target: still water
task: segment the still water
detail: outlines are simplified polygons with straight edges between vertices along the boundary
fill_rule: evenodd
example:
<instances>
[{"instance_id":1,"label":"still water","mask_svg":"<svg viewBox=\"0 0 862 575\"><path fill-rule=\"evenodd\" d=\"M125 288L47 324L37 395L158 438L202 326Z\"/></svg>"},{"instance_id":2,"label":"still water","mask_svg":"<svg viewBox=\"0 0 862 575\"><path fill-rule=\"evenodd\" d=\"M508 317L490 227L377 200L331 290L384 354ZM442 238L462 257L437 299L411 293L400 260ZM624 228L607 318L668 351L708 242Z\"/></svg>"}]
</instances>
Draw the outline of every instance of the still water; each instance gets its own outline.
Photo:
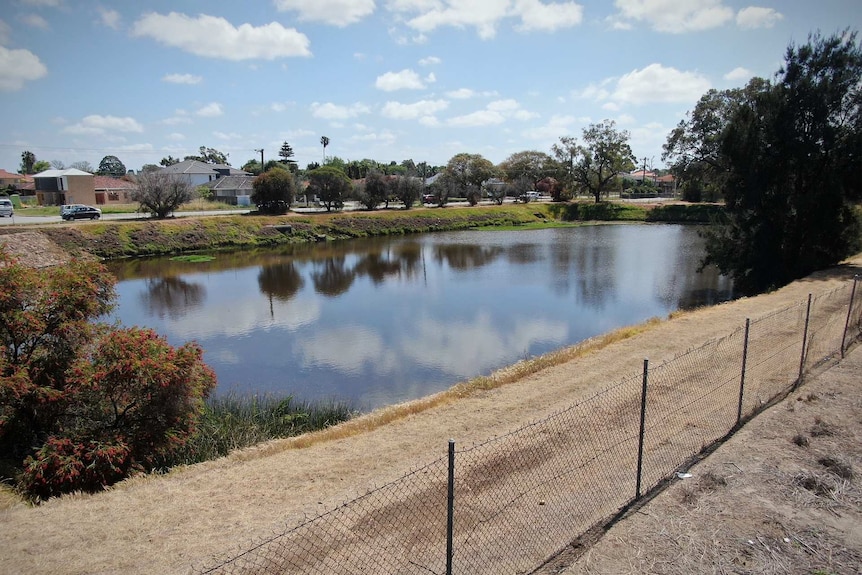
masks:
<instances>
[{"instance_id":1,"label":"still water","mask_svg":"<svg viewBox=\"0 0 862 575\"><path fill-rule=\"evenodd\" d=\"M123 324L152 327L175 345L194 339L205 349L205 361L216 371L219 381L217 393L279 393L310 400L332 398L348 400L359 409L369 409L427 395L522 359L552 351L602 333L680 309L732 299L732 282L712 269L696 272L704 248L696 228L672 225L599 225L573 228L515 231L468 231L308 245L276 250L216 254L216 261L194 264L155 258L112 263L119 299L115 315Z\"/></svg>"}]
</instances>

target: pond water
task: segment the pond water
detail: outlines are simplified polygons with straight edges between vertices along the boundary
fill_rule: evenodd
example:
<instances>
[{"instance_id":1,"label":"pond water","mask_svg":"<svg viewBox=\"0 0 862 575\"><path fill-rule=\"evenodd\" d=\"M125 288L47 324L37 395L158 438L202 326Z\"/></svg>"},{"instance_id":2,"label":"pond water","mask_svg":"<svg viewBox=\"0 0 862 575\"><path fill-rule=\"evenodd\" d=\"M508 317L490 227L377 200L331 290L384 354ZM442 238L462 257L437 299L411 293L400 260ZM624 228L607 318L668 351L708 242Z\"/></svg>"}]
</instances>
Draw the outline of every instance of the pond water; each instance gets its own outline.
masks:
<instances>
[{"instance_id":1,"label":"pond water","mask_svg":"<svg viewBox=\"0 0 862 575\"><path fill-rule=\"evenodd\" d=\"M110 266L119 279L116 317L122 324L152 327L175 345L194 339L205 349L205 360L216 372L219 382L216 392L291 394L298 399L343 399L364 410L425 396L500 367L576 343L590 337L681 309L732 299L732 282L708 267L702 274L696 271L705 248L696 228L685 225L606 225L515 231L465 231L324 243L271 250L215 254L214 262L184 263L163 258L114 262Z\"/></svg>"}]
</instances>

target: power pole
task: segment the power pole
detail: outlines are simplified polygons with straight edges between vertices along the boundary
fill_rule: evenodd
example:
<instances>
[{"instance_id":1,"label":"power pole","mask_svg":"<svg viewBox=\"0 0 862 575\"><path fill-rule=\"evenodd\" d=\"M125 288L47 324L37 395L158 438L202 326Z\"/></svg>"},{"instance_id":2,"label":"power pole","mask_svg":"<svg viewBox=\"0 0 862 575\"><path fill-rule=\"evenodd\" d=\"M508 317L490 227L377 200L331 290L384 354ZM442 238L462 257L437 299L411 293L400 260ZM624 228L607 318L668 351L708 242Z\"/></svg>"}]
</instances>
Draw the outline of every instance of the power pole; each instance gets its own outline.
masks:
<instances>
[{"instance_id":1,"label":"power pole","mask_svg":"<svg viewBox=\"0 0 862 575\"><path fill-rule=\"evenodd\" d=\"M263 173L264 169L264 149L262 148L260 149L255 149L255 151L260 153L261 157L261 173Z\"/></svg>"}]
</instances>

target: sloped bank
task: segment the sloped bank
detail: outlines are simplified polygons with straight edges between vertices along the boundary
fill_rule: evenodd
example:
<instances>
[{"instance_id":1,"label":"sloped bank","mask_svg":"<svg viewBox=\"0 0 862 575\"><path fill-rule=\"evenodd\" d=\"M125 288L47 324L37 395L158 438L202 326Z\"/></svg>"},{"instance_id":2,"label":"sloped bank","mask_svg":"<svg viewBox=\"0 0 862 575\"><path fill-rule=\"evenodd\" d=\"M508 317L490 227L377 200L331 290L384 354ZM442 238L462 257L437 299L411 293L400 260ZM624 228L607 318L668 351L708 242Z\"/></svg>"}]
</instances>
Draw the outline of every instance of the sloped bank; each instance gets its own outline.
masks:
<instances>
[{"instance_id":1,"label":"sloped bank","mask_svg":"<svg viewBox=\"0 0 862 575\"><path fill-rule=\"evenodd\" d=\"M90 254L105 259L160 255L226 249L240 249L385 235L395 235L489 227L570 225L587 221L635 221L693 223L708 223L719 208L713 206L676 204L657 207L627 204L601 204L571 203L561 204L534 203L500 206L464 207L313 214L287 214L283 216L223 216L199 218L180 218L157 221L107 221L81 226L46 226L40 230L54 242L74 255Z\"/></svg>"}]
</instances>

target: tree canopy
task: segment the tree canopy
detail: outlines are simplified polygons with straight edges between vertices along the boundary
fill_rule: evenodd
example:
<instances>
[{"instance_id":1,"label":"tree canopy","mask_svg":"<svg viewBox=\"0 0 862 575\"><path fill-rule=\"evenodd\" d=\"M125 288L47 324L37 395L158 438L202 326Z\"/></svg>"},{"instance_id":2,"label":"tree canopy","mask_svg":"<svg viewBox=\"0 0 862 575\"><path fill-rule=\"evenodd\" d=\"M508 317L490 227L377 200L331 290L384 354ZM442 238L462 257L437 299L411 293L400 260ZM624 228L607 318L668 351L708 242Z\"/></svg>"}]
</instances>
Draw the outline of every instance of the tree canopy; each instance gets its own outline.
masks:
<instances>
[{"instance_id":1,"label":"tree canopy","mask_svg":"<svg viewBox=\"0 0 862 575\"><path fill-rule=\"evenodd\" d=\"M285 167L280 166L257 176L253 182L253 192L250 199L258 208L259 212L270 214L283 214L289 209L294 200L296 188L292 173Z\"/></svg>"},{"instance_id":2,"label":"tree canopy","mask_svg":"<svg viewBox=\"0 0 862 575\"><path fill-rule=\"evenodd\" d=\"M555 175L557 168L556 163L550 155L546 153L532 150L513 153L498 166L506 182L514 182L522 178L528 179L531 186L543 178Z\"/></svg>"},{"instance_id":3,"label":"tree canopy","mask_svg":"<svg viewBox=\"0 0 862 575\"><path fill-rule=\"evenodd\" d=\"M21 173L27 175L35 173L34 169L34 165L37 161L36 157L34 153L30 151L24 151L21 155L21 165L19 169Z\"/></svg>"},{"instance_id":4,"label":"tree canopy","mask_svg":"<svg viewBox=\"0 0 862 575\"><path fill-rule=\"evenodd\" d=\"M494 164L479 154L459 153L452 157L447 164L445 171L448 184L450 184L447 196L451 194L462 194L474 205L481 195L481 187L484 182L497 174L497 169Z\"/></svg>"},{"instance_id":5,"label":"tree canopy","mask_svg":"<svg viewBox=\"0 0 862 575\"><path fill-rule=\"evenodd\" d=\"M731 275L741 292L752 293L784 284L820 268L837 263L859 248L860 224L852 203L862 197L862 131L862 53L855 33L845 33L825 38L815 33L801 46L790 45L774 81L749 84L752 93L733 111L714 148L726 172L725 198L728 218L725 224L707 233L707 263L715 263L723 273ZM711 142L703 141L695 144L705 147Z\"/></svg>"},{"instance_id":6,"label":"tree canopy","mask_svg":"<svg viewBox=\"0 0 862 575\"><path fill-rule=\"evenodd\" d=\"M324 166L309 171L307 175L309 182L307 193L316 195L328 211L342 208L345 200L352 189L352 183L342 170L332 166Z\"/></svg>"},{"instance_id":7,"label":"tree canopy","mask_svg":"<svg viewBox=\"0 0 862 575\"><path fill-rule=\"evenodd\" d=\"M108 155L101 160L96 172L98 175L109 176L119 178L126 175L127 172L126 167L116 156Z\"/></svg>"},{"instance_id":8,"label":"tree canopy","mask_svg":"<svg viewBox=\"0 0 862 575\"><path fill-rule=\"evenodd\" d=\"M633 170L635 166L633 154L628 142L630 136L627 130L617 130L614 120L606 120L600 123L590 125L582 131L583 145L578 144L577 139L570 137L560 137L560 144L554 144L552 149L564 173L564 179L571 185L578 186L594 196L596 203L600 202L602 194L606 193L612 181L621 173Z\"/></svg>"},{"instance_id":9,"label":"tree canopy","mask_svg":"<svg viewBox=\"0 0 862 575\"><path fill-rule=\"evenodd\" d=\"M24 266L0 250L0 448L2 480L17 479L21 490L37 500L74 490L97 491L139 470L151 470L165 456L183 444L192 432L207 395L216 384L215 375L202 361L202 349L194 343L174 348L151 330L94 323L111 310L115 297L112 275L101 265L79 261L42 270Z\"/></svg>"},{"instance_id":10,"label":"tree canopy","mask_svg":"<svg viewBox=\"0 0 862 575\"><path fill-rule=\"evenodd\" d=\"M149 171L140 173L137 179L138 188L134 195L134 200L140 204L141 209L149 213L156 218L163 219L192 197L192 189L190 183L185 179L160 171Z\"/></svg>"},{"instance_id":11,"label":"tree canopy","mask_svg":"<svg viewBox=\"0 0 862 575\"><path fill-rule=\"evenodd\" d=\"M227 165L229 166L228 158L229 154L223 153L218 150L204 146L200 146L198 155L188 155L184 157L184 160L195 160L206 163L212 164Z\"/></svg>"}]
</instances>

